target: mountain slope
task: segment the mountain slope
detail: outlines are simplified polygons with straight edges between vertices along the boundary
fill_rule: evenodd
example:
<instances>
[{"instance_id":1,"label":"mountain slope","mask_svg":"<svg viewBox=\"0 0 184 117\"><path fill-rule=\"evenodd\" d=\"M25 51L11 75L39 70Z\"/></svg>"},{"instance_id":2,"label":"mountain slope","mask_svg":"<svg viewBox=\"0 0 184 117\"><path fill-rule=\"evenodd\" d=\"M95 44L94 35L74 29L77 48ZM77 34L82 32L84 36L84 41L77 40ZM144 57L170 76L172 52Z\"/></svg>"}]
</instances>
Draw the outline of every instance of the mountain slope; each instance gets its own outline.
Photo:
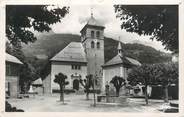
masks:
<instances>
[{"instance_id":1,"label":"mountain slope","mask_svg":"<svg viewBox=\"0 0 184 117\"><path fill-rule=\"evenodd\" d=\"M129 44L131 43L126 44L122 43L122 47L124 51L124 55L132 58L136 59L143 64L150 64L157 63L166 62L171 60L171 55L163 52L158 51L155 49L149 46L147 46L140 44L135 43L133 44ZM117 51L118 41L114 40L111 38L105 38L105 45L104 43L105 49L105 60L106 62L116 55L117 55Z\"/></svg>"},{"instance_id":2,"label":"mountain slope","mask_svg":"<svg viewBox=\"0 0 184 117\"><path fill-rule=\"evenodd\" d=\"M50 35L41 35L37 37L38 40L34 43L29 44L31 45L23 45L23 51L27 57L29 57L37 55L44 55L48 57L49 58L50 58L60 51L61 50L71 42L73 41L78 42L80 42L80 37L79 35L65 34L52 34Z\"/></svg>"},{"instance_id":3,"label":"mountain slope","mask_svg":"<svg viewBox=\"0 0 184 117\"><path fill-rule=\"evenodd\" d=\"M29 45L23 45L23 48L22 48L25 55L30 62L35 68L35 69L39 68L39 71L40 75L44 75L42 77L46 76L49 72L49 59L51 58L65 47L71 42L73 41L76 42L80 42L80 37L79 35L65 34L52 34L48 35L41 35L37 37L38 39L36 42ZM171 56L168 54L158 51L155 49L151 47L139 44L126 44L122 43L123 48L125 56L131 57L136 59L142 63L142 64L146 63L150 64L155 63L166 62L171 60ZM117 53L117 49L118 41L115 40L111 38L105 37L104 42L104 46L105 62L106 62L114 57Z\"/></svg>"}]
</instances>

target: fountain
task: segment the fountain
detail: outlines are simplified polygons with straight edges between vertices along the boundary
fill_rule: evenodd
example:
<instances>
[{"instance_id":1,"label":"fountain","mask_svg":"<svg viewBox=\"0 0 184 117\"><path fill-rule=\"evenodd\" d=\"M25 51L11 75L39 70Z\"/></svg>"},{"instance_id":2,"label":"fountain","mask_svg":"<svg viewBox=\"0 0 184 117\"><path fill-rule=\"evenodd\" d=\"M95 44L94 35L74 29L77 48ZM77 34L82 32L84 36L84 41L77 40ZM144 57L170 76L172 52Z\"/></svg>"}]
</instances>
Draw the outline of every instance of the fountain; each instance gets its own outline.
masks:
<instances>
[{"instance_id":1,"label":"fountain","mask_svg":"<svg viewBox=\"0 0 184 117\"><path fill-rule=\"evenodd\" d=\"M128 97L129 97L126 93L126 88L123 88L121 92L124 92L119 95L121 96L116 96L116 92L114 88L114 87L107 85L105 87L105 94L98 96L97 95L98 104L107 105L112 105L127 106L128 104Z\"/></svg>"}]
</instances>

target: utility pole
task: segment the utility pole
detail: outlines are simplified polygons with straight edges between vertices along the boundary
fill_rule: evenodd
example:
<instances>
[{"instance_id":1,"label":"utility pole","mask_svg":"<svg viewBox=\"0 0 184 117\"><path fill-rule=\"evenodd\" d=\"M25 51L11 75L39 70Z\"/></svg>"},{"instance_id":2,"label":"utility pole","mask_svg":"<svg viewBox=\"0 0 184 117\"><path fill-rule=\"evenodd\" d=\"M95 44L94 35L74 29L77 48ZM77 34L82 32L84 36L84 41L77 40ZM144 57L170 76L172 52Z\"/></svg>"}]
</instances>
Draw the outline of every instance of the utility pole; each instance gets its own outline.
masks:
<instances>
[{"instance_id":1,"label":"utility pole","mask_svg":"<svg viewBox=\"0 0 184 117\"><path fill-rule=\"evenodd\" d=\"M95 96L96 98L95 93L95 85L96 73L96 53L95 55L95 75L93 77L93 86L94 98L94 107L96 107L96 99Z\"/></svg>"},{"instance_id":2,"label":"utility pole","mask_svg":"<svg viewBox=\"0 0 184 117\"><path fill-rule=\"evenodd\" d=\"M96 107L96 99L95 96L96 98L95 93L95 77L97 76L94 76L93 85L94 98L94 107Z\"/></svg>"},{"instance_id":3,"label":"utility pole","mask_svg":"<svg viewBox=\"0 0 184 117\"><path fill-rule=\"evenodd\" d=\"M62 99L63 97L63 105L64 103L64 93L65 85L63 85L63 90L62 91L63 95Z\"/></svg>"}]
</instances>

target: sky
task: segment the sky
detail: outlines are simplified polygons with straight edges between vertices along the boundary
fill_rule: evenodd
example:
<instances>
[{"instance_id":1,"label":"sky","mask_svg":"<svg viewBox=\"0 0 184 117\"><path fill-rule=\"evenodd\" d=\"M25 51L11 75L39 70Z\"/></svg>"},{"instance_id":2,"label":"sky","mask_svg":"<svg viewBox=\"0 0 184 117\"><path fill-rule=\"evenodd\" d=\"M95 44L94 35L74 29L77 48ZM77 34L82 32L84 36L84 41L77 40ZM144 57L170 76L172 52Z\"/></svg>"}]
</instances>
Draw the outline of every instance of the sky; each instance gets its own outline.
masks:
<instances>
[{"instance_id":1,"label":"sky","mask_svg":"<svg viewBox=\"0 0 184 117\"><path fill-rule=\"evenodd\" d=\"M84 26L91 15L91 11L93 14L94 18L98 20L103 23L105 27L104 34L106 37L110 37L114 39L119 40L119 36L121 41L124 43L138 43L153 47L158 50L166 52L170 52L165 50L161 43L155 40L149 40L150 36L139 36L138 34L134 33L130 33L125 31L120 28L121 22L120 20L116 18L116 15L114 11L114 7L110 5L96 5L92 4L94 5L74 5L70 6L69 14L68 14L62 19L61 23L58 23L54 25L52 25L52 29L54 33L67 33L76 34L80 35L80 31ZM92 11L91 9L92 7Z\"/></svg>"}]
</instances>

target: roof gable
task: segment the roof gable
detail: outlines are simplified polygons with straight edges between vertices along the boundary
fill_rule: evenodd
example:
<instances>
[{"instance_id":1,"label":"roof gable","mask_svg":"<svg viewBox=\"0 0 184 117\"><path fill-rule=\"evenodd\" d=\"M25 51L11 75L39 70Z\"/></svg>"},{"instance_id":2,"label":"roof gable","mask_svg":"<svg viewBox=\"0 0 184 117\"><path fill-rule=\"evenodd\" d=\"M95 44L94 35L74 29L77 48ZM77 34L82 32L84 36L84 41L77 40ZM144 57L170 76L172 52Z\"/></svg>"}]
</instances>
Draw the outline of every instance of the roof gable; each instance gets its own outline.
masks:
<instances>
[{"instance_id":1,"label":"roof gable","mask_svg":"<svg viewBox=\"0 0 184 117\"><path fill-rule=\"evenodd\" d=\"M32 82L34 83L31 84L36 85L42 85L42 81L40 77L39 79L38 79Z\"/></svg>"},{"instance_id":2,"label":"roof gable","mask_svg":"<svg viewBox=\"0 0 184 117\"><path fill-rule=\"evenodd\" d=\"M69 44L62 50L52 58L51 57L51 61L62 61L77 62L87 62L83 46L82 47L82 43L78 42L72 42Z\"/></svg>"},{"instance_id":3,"label":"roof gable","mask_svg":"<svg viewBox=\"0 0 184 117\"><path fill-rule=\"evenodd\" d=\"M117 53L117 55L103 65L103 67L114 65L117 65L126 63L131 64L136 66L140 66L142 64L140 62L132 58L126 57L125 57L123 61L122 59Z\"/></svg>"},{"instance_id":4,"label":"roof gable","mask_svg":"<svg viewBox=\"0 0 184 117\"><path fill-rule=\"evenodd\" d=\"M19 59L14 56L10 55L11 54L6 53L6 59L4 59L8 62L16 63L19 64L23 64Z\"/></svg>"}]
</instances>

